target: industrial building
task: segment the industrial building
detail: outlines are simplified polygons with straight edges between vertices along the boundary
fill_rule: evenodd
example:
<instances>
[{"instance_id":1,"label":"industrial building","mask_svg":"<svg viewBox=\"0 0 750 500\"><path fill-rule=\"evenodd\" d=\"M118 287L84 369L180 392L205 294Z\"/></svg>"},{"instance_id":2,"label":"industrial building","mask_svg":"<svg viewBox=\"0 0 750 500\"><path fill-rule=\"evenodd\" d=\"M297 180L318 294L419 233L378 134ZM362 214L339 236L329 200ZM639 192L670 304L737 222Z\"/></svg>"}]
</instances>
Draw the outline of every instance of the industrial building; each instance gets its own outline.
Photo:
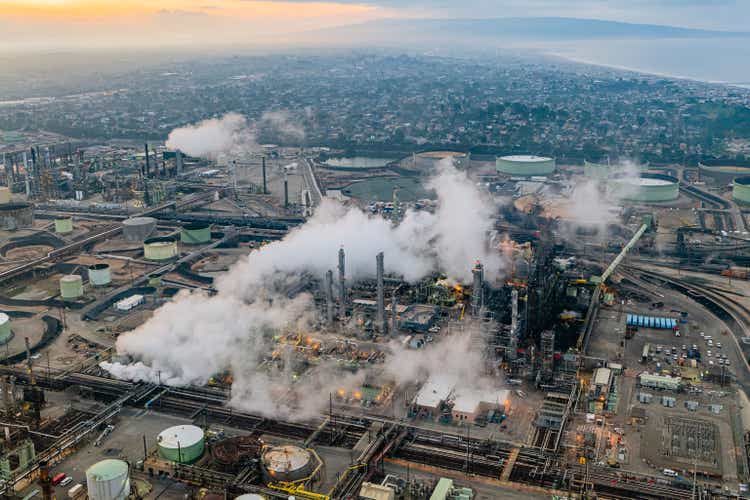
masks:
<instances>
[{"instance_id":1,"label":"industrial building","mask_svg":"<svg viewBox=\"0 0 750 500\"><path fill-rule=\"evenodd\" d=\"M641 386L645 387L668 390L677 391L681 389L682 383L680 377L675 377L667 375L661 375L644 372L639 375L638 379Z\"/></svg>"},{"instance_id":2,"label":"industrial building","mask_svg":"<svg viewBox=\"0 0 750 500\"><path fill-rule=\"evenodd\" d=\"M513 176L522 176L526 177L535 176L546 176L555 173L555 160L551 158L532 155L513 155L500 157L496 158L496 169L498 173Z\"/></svg>"}]
</instances>

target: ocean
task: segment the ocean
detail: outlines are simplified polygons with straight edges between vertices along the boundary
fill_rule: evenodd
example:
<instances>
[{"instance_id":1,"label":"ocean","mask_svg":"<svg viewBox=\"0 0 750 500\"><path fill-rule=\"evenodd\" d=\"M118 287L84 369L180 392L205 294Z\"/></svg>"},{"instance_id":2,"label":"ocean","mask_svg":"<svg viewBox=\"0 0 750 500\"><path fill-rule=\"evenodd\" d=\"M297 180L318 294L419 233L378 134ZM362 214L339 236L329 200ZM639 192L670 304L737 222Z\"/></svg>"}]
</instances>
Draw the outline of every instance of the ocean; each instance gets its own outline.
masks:
<instances>
[{"instance_id":1,"label":"ocean","mask_svg":"<svg viewBox=\"0 0 750 500\"><path fill-rule=\"evenodd\" d=\"M714 83L721 83L750 88L750 38L724 38L720 39L668 39L646 40L603 40L556 43L554 47L546 47L548 53L569 60L624 69L676 78L682 78Z\"/></svg>"}]
</instances>

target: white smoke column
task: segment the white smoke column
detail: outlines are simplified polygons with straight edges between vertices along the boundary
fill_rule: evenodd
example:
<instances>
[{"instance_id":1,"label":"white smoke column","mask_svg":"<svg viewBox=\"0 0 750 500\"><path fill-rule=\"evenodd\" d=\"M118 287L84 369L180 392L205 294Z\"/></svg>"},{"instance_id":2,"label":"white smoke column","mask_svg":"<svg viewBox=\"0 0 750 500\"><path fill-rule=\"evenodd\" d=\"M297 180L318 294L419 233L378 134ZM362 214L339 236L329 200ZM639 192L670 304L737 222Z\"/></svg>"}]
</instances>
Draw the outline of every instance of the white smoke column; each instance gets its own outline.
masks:
<instances>
[{"instance_id":1,"label":"white smoke column","mask_svg":"<svg viewBox=\"0 0 750 500\"><path fill-rule=\"evenodd\" d=\"M275 333L306 328L315 314L311 297L305 294L292 299L286 298L285 288L299 280L302 272L310 272L322 278L325 272L336 267L338 249L343 243L347 252L347 277L351 280L375 274L375 255L383 250L387 272L400 274L412 282L434 271L442 271L454 280L469 282L474 258L485 262L488 277L499 275L503 262L497 250L488 250L486 234L493 224L495 207L462 172L457 171L450 162L443 162L429 184L439 195L435 214L409 211L398 226L378 216L370 216L356 208L346 208L334 201L326 200L307 223L293 231L282 240L265 246L238 262L216 281L217 294L210 298L199 292L182 292L171 302L161 308L142 326L117 338L117 352L137 360L135 364L102 363L103 367L118 377L136 380L160 381L172 385L203 384L212 376L230 370L234 377L232 405L269 416L291 418L303 403L316 413L327 400L331 379L350 385L361 383L361 373L344 377L333 367L324 366L305 374L301 381L292 383L290 372L278 373L268 369L265 357L273 345L271 338Z\"/></svg>"},{"instance_id":2,"label":"white smoke column","mask_svg":"<svg viewBox=\"0 0 750 500\"><path fill-rule=\"evenodd\" d=\"M282 139L300 142L304 141L306 136L305 129L294 119L289 111L285 110L267 111L262 115L261 122L262 126L271 130L281 136Z\"/></svg>"},{"instance_id":3,"label":"white smoke column","mask_svg":"<svg viewBox=\"0 0 750 500\"><path fill-rule=\"evenodd\" d=\"M203 157L214 159L221 153L236 155L256 149L255 132L244 116L236 113L228 113L219 118L205 120L193 125L175 129L170 133L166 142L167 148L174 150L178 149L190 156Z\"/></svg>"}]
</instances>

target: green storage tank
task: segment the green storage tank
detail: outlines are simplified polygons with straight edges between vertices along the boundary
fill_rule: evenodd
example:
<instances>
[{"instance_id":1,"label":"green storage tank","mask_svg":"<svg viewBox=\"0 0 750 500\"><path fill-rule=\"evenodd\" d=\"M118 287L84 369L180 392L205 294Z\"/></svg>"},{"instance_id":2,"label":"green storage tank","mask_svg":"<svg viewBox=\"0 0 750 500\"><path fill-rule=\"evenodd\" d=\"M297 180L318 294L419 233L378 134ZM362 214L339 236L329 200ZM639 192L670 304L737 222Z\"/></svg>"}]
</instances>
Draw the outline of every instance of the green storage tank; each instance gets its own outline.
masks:
<instances>
[{"instance_id":1,"label":"green storage tank","mask_svg":"<svg viewBox=\"0 0 750 500\"><path fill-rule=\"evenodd\" d=\"M733 185L732 196L735 201L741 204L745 204L750 205L750 176L746 176L742 177L734 178Z\"/></svg>"},{"instance_id":2,"label":"green storage tank","mask_svg":"<svg viewBox=\"0 0 750 500\"><path fill-rule=\"evenodd\" d=\"M61 295L64 300L72 300L81 297L83 294L83 281L81 276L76 274L64 276L60 280L60 291Z\"/></svg>"},{"instance_id":3,"label":"green storage tank","mask_svg":"<svg viewBox=\"0 0 750 500\"><path fill-rule=\"evenodd\" d=\"M3 345L9 342L13 336L11 330L11 322L10 317L6 314L0 312L0 345Z\"/></svg>"},{"instance_id":4,"label":"green storage tank","mask_svg":"<svg viewBox=\"0 0 750 500\"><path fill-rule=\"evenodd\" d=\"M205 224L197 223L195 224L188 224L182 227L180 238L182 243L187 245L204 244L211 241L211 228L210 224Z\"/></svg>"},{"instance_id":5,"label":"green storage tank","mask_svg":"<svg viewBox=\"0 0 750 500\"><path fill-rule=\"evenodd\" d=\"M554 173L556 167L555 163L555 159L551 158L532 155L513 155L511 156L498 157L496 160L496 169L498 173L514 176L546 176Z\"/></svg>"},{"instance_id":6,"label":"green storage tank","mask_svg":"<svg viewBox=\"0 0 750 500\"><path fill-rule=\"evenodd\" d=\"M144 243L144 257L149 260L156 261L163 261L171 259L178 255L177 240L171 237L158 237L145 240Z\"/></svg>"},{"instance_id":7,"label":"green storage tank","mask_svg":"<svg viewBox=\"0 0 750 500\"><path fill-rule=\"evenodd\" d=\"M161 432L157 438L158 451L160 456L165 459L174 462L186 464L194 463L202 456L204 449L204 433L199 427L191 425L178 425L167 429Z\"/></svg>"},{"instance_id":8,"label":"green storage tank","mask_svg":"<svg viewBox=\"0 0 750 500\"><path fill-rule=\"evenodd\" d=\"M611 192L616 198L635 202L652 203L670 201L676 200L679 196L679 180L674 177L662 174L644 173L634 179L630 177L618 178L612 181Z\"/></svg>"},{"instance_id":9,"label":"green storage tank","mask_svg":"<svg viewBox=\"0 0 750 500\"><path fill-rule=\"evenodd\" d=\"M59 219L55 219L54 224L55 228L55 232L59 234L70 234L73 230L73 222L72 218L63 218Z\"/></svg>"}]
</instances>

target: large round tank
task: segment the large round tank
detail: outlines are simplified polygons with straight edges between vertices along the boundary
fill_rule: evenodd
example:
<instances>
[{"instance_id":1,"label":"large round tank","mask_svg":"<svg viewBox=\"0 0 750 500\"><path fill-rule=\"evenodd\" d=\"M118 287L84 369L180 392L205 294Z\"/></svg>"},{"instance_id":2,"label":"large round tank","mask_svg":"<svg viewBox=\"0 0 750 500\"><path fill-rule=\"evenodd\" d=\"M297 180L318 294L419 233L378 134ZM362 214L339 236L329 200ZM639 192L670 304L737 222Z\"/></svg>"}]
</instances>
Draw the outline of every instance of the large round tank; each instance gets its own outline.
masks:
<instances>
[{"instance_id":1,"label":"large round tank","mask_svg":"<svg viewBox=\"0 0 750 500\"><path fill-rule=\"evenodd\" d=\"M12 200L11 192L9 188L4 186L0 186L0 204L7 204L11 202Z\"/></svg>"},{"instance_id":2,"label":"large round tank","mask_svg":"<svg viewBox=\"0 0 750 500\"><path fill-rule=\"evenodd\" d=\"M0 229L5 230L14 230L22 228L28 228L33 226L34 216L33 205L29 203L14 203L10 203L0 204Z\"/></svg>"},{"instance_id":3,"label":"large round tank","mask_svg":"<svg viewBox=\"0 0 750 500\"><path fill-rule=\"evenodd\" d=\"M171 237L158 237L145 240L144 243L144 257L149 260L158 261L162 261L172 259L178 255L178 249L176 240Z\"/></svg>"},{"instance_id":4,"label":"large round tank","mask_svg":"<svg viewBox=\"0 0 750 500\"><path fill-rule=\"evenodd\" d=\"M263 469L269 481L296 481L308 477L313 471L314 463L312 454L306 449L293 445L284 445L280 446L269 447L262 453L262 463Z\"/></svg>"},{"instance_id":5,"label":"large round tank","mask_svg":"<svg viewBox=\"0 0 750 500\"><path fill-rule=\"evenodd\" d=\"M615 179L612 184L611 190L613 195L620 199L639 202L661 202L674 200L679 197L679 180L675 177L659 174L644 173L635 178L629 177Z\"/></svg>"},{"instance_id":6,"label":"large round tank","mask_svg":"<svg viewBox=\"0 0 750 500\"><path fill-rule=\"evenodd\" d=\"M125 462L121 460L111 459L106 459L93 465L86 470L86 477L89 500L125 500L130 495L129 465Z\"/></svg>"},{"instance_id":7,"label":"large round tank","mask_svg":"<svg viewBox=\"0 0 750 500\"><path fill-rule=\"evenodd\" d=\"M735 201L742 204L750 204L750 176L745 176L743 177L739 177L734 179L733 184L732 196Z\"/></svg>"},{"instance_id":8,"label":"large round tank","mask_svg":"<svg viewBox=\"0 0 750 500\"><path fill-rule=\"evenodd\" d=\"M263 496L258 494L244 494L239 496L235 497L235 500L264 500L267 498Z\"/></svg>"},{"instance_id":9,"label":"large round tank","mask_svg":"<svg viewBox=\"0 0 750 500\"><path fill-rule=\"evenodd\" d=\"M10 317L7 314L0 312L0 344L4 345L9 342L12 337Z\"/></svg>"},{"instance_id":10,"label":"large round tank","mask_svg":"<svg viewBox=\"0 0 750 500\"><path fill-rule=\"evenodd\" d=\"M123 222L123 236L127 241L136 242L141 242L148 238L155 229L157 223L156 219L149 217L136 217L124 220Z\"/></svg>"},{"instance_id":11,"label":"large round tank","mask_svg":"<svg viewBox=\"0 0 750 500\"><path fill-rule=\"evenodd\" d=\"M163 458L175 462L188 464L196 461L202 456L204 449L204 433L200 428L192 425L179 425L167 429L163 431L158 435L157 440L159 455Z\"/></svg>"},{"instance_id":12,"label":"large round tank","mask_svg":"<svg viewBox=\"0 0 750 500\"><path fill-rule=\"evenodd\" d=\"M730 183L734 178L741 177L750 176L750 161L735 161L713 160L707 160L698 164L699 172L702 177L709 177L721 183Z\"/></svg>"},{"instance_id":13,"label":"large round tank","mask_svg":"<svg viewBox=\"0 0 750 500\"><path fill-rule=\"evenodd\" d=\"M83 289L82 276L74 274L65 276L60 279L60 292L63 299L75 299L81 297L83 294Z\"/></svg>"},{"instance_id":14,"label":"large round tank","mask_svg":"<svg viewBox=\"0 0 750 500\"><path fill-rule=\"evenodd\" d=\"M110 264L100 263L89 266L88 271L89 280L92 285L97 286L105 286L111 284L111 273Z\"/></svg>"},{"instance_id":15,"label":"large round tank","mask_svg":"<svg viewBox=\"0 0 750 500\"><path fill-rule=\"evenodd\" d=\"M211 228L210 224L196 223L194 224L187 224L182 227L180 238L182 243L190 245L195 244L203 244L211 241Z\"/></svg>"},{"instance_id":16,"label":"large round tank","mask_svg":"<svg viewBox=\"0 0 750 500\"><path fill-rule=\"evenodd\" d=\"M55 219L54 224L55 228L55 232L59 234L70 234L73 230L73 222L72 218L63 218L59 219Z\"/></svg>"},{"instance_id":17,"label":"large round tank","mask_svg":"<svg viewBox=\"0 0 750 500\"><path fill-rule=\"evenodd\" d=\"M514 155L510 156L498 157L496 160L496 168L498 173L514 176L545 176L554 173L555 169L555 160L551 158L532 155Z\"/></svg>"}]
</instances>

